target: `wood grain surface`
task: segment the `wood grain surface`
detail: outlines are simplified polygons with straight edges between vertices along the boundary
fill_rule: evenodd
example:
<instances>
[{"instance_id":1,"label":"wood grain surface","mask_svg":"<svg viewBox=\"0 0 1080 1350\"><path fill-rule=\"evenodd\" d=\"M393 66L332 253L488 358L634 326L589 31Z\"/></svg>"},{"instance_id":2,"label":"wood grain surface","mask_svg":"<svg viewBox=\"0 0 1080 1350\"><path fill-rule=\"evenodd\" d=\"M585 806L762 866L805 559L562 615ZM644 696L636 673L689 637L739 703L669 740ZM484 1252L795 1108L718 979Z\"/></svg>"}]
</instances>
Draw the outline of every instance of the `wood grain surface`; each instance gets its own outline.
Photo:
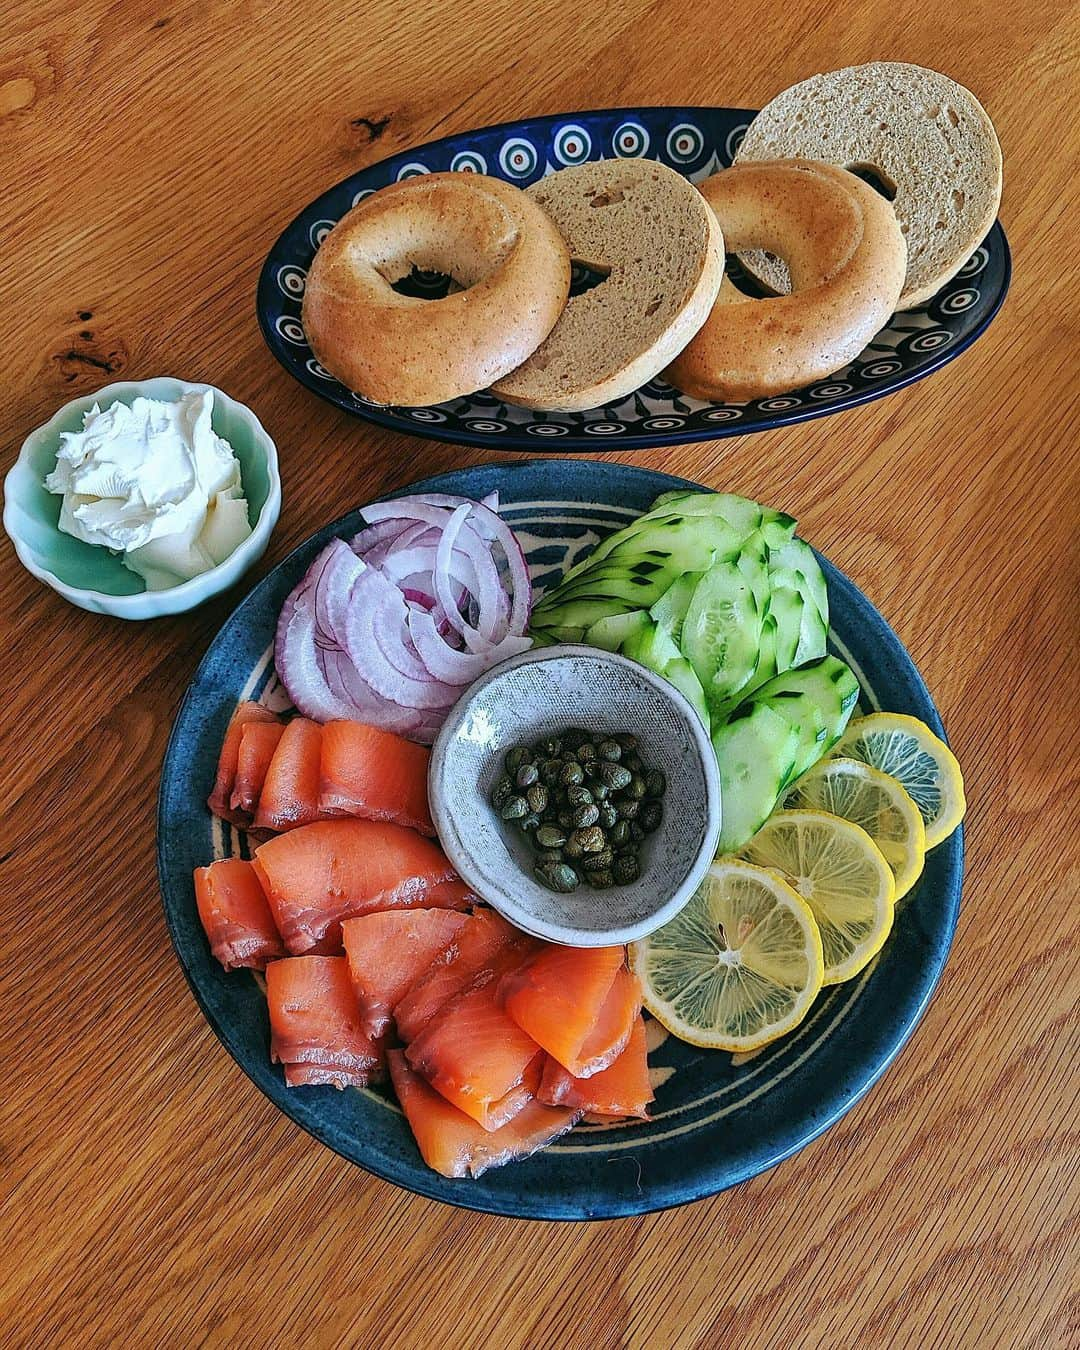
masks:
<instances>
[{"instance_id":1,"label":"wood grain surface","mask_svg":"<svg viewBox=\"0 0 1080 1350\"><path fill-rule=\"evenodd\" d=\"M343 1162L282 1117L239 1071L205 1025L170 949L153 870L155 789L170 723L199 657L241 592L177 619L126 625L72 609L21 569L6 539L0 547L0 610L6 714L0 723L0 1239L0 1340L5 1346L208 1345L471 1347L1061 1347L1080 1344L1076 1007L1080 881L1077 739L1079 457L1076 325L1077 9L1059 1L766 1L742 11L685 0L599 0L578 8L551 0L431 0L423 5L347 0L6 0L0 25L0 299L4 334L0 418L5 468L25 434L64 400L114 379L167 373L216 383L252 406L279 443L286 506L260 574L327 519L413 478L486 457L369 428L320 403L284 375L258 337L252 295L264 251L299 207L340 177L396 150L494 120L594 106L679 102L754 106L809 73L881 57L943 68L978 93L999 128L1007 169L1002 214L1015 255L1014 286L1002 314L974 349L927 381L834 419L635 459L782 506L885 612L927 677L965 771L970 806L965 897L954 952L926 1017L890 1072L835 1128L790 1161L728 1193L679 1211L603 1224L560 1226L476 1216L411 1197Z\"/></svg>"}]
</instances>

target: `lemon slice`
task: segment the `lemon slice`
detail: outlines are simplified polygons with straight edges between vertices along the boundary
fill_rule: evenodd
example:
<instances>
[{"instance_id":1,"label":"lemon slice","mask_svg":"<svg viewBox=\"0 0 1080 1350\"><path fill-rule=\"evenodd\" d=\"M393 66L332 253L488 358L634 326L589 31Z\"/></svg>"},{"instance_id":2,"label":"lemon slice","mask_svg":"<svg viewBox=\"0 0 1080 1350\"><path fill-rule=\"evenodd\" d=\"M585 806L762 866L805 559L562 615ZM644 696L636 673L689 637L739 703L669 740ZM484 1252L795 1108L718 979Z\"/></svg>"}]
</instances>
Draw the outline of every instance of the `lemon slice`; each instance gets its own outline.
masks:
<instances>
[{"instance_id":1,"label":"lemon slice","mask_svg":"<svg viewBox=\"0 0 1080 1350\"><path fill-rule=\"evenodd\" d=\"M676 918L630 947L630 965L642 983L645 1006L671 1033L696 1046L744 1052L761 1048L801 1023L822 985L823 967L821 939L811 911L803 899L777 875L739 860L723 859L714 863L694 896Z\"/></svg>"},{"instance_id":2,"label":"lemon slice","mask_svg":"<svg viewBox=\"0 0 1080 1350\"><path fill-rule=\"evenodd\" d=\"M841 983L859 973L880 950L892 927L895 889L892 870L867 833L857 825L833 815L809 809L775 812L740 854L749 861L777 872L809 903L821 935L824 965L823 984Z\"/></svg>"},{"instance_id":3,"label":"lemon slice","mask_svg":"<svg viewBox=\"0 0 1080 1350\"><path fill-rule=\"evenodd\" d=\"M918 807L924 823L927 849L934 847L954 831L963 818L966 807L962 774L955 756L946 744L921 721L911 716L891 713L875 713L852 721L831 753L835 757L844 757L865 762L899 781Z\"/></svg>"},{"instance_id":4,"label":"lemon slice","mask_svg":"<svg viewBox=\"0 0 1080 1350\"><path fill-rule=\"evenodd\" d=\"M819 761L784 794L782 807L816 809L842 818L862 828L870 837L894 872L896 900L909 891L922 872L925 858L925 831L919 809L897 780L864 763L851 759L838 758Z\"/></svg>"}]
</instances>

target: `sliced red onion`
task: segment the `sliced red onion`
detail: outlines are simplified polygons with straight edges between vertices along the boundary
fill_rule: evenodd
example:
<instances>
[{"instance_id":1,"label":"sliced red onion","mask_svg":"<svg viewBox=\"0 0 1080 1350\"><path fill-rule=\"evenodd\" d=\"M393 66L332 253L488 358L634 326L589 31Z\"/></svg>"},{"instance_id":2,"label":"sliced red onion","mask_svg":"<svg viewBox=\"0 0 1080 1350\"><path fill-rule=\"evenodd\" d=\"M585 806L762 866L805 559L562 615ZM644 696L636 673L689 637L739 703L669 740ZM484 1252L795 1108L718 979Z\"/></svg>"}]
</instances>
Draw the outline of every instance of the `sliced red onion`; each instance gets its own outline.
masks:
<instances>
[{"instance_id":1,"label":"sliced red onion","mask_svg":"<svg viewBox=\"0 0 1080 1350\"><path fill-rule=\"evenodd\" d=\"M319 661L319 652L314 642L315 624L313 607L306 603L298 603L286 619L284 609L278 626L275 644L275 663L282 683L296 707L303 715L319 722L344 719L358 719L358 710L354 704L343 699L331 689Z\"/></svg>"},{"instance_id":2,"label":"sliced red onion","mask_svg":"<svg viewBox=\"0 0 1080 1350\"><path fill-rule=\"evenodd\" d=\"M413 609L408 616L409 631L417 652L431 674L447 683L463 686L473 682L493 665L531 647L531 638L509 635L502 642L483 655L457 651L449 647L439 634L431 615L423 611Z\"/></svg>"}]
</instances>

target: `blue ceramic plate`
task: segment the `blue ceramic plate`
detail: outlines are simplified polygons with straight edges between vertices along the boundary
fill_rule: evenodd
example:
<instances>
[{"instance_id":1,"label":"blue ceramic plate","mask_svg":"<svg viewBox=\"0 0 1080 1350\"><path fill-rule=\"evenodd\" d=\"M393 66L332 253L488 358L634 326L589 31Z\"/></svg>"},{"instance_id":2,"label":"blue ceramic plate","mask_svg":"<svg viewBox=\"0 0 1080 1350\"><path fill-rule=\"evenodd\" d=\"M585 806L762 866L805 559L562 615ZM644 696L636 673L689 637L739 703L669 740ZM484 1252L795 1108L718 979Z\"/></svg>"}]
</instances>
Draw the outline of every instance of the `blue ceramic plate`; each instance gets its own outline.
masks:
<instances>
[{"instance_id":1,"label":"blue ceramic plate","mask_svg":"<svg viewBox=\"0 0 1080 1350\"><path fill-rule=\"evenodd\" d=\"M999 223L961 271L927 306L895 317L847 370L818 384L787 395L740 404L710 404L682 395L658 378L615 405L584 413L537 413L507 405L488 392L427 408L380 407L347 390L318 363L307 343L300 318L306 271L323 236L352 205L379 188L411 175L435 171L486 172L524 187L547 173L591 159L639 156L654 157L697 182L729 164L754 113L748 110L692 107L657 107L572 113L508 123L447 138L397 155L352 175L307 206L277 239L262 269L257 296L258 318L267 343L282 365L305 386L345 411L393 429L450 442L519 451L597 451L607 444L622 451L722 437L794 423L876 399L932 372L960 354L984 331L1003 301L1009 282L1011 257ZM440 294L438 279L419 275L414 294ZM582 272L576 284L588 284Z\"/></svg>"},{"instance_id":2,"label":"blue ceramic plate","mask_svg":"<svg viewBox=\"0 0 1080 1350\"><path fill-rule=\"evenodd\" d=\"M799 1030L738 1066L730 1054L698 1050L664 1035L658 1023L650 1022L650 1060L657 1093L650 1122L581 1127L534 1158L490 1172L478 1180L446 1180L424 1167L397 1106L383 1090L285 1089L281 1069L269 1063L267 1006L257 980L248 972L225 973L212 957L196 914L191 869L246 849L246 839L211 818L205 806L224 730L237 701L248 697L287 707L273 670L271 644L279 605L330 537L355 533L362 521L356 511L322 530L292 554L253 590L217 635L187 692L167 750L159 799L159 872L166 915L180 961L200 1005L220 1039L253 1082L303 1128L350 1160L405 1188L452 1204L507 1215L555 1219L612 1217L670 1207L712 1194L768 1168L814 1138L862 1096L895 1057L923 1011L947 958L959 907L963 850L959 831L929 855L922 879L902 903L892 935L879 958L854 982L825 991ZM592 462L545 461L464 469L413 487L478 497L497 488L507 517L523 542L536 583L548 584L603 536L649 506L660 492L696 484L647 471ZM823 559L829 587L835 650L851 664L862 684L864 706L914 714L941 734L941 722L925 686L897 637L857 588Z\"/></svg>"}]
</instances>

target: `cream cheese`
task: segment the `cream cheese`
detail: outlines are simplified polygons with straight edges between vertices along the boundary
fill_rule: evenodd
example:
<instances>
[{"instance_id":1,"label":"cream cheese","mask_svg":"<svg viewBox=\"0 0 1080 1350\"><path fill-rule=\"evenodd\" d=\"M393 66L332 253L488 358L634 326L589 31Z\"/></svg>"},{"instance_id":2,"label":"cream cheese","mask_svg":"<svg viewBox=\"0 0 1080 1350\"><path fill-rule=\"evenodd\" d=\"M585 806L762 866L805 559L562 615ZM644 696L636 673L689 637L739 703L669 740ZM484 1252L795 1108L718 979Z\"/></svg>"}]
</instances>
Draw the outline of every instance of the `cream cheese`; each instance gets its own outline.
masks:
<instances>
[{"instance_id":1,"label":"cream cheese","mask_svg":"<svg viewBox=\"0 0 1080 1350\"><path fill-rule=\"evenodd\" d=\"M213 392L190 391L174 402L137 397L130 407L117 401L102 410L97 404L84 416L82 431L62 434L56 468L44 481L49 491L63 496L58 528L81 540L119 552L125 565L143 577L149 590L166 589L222 563L250 533L239 464L229 443L212 430Z\"/></svg>"}]
</instances>

